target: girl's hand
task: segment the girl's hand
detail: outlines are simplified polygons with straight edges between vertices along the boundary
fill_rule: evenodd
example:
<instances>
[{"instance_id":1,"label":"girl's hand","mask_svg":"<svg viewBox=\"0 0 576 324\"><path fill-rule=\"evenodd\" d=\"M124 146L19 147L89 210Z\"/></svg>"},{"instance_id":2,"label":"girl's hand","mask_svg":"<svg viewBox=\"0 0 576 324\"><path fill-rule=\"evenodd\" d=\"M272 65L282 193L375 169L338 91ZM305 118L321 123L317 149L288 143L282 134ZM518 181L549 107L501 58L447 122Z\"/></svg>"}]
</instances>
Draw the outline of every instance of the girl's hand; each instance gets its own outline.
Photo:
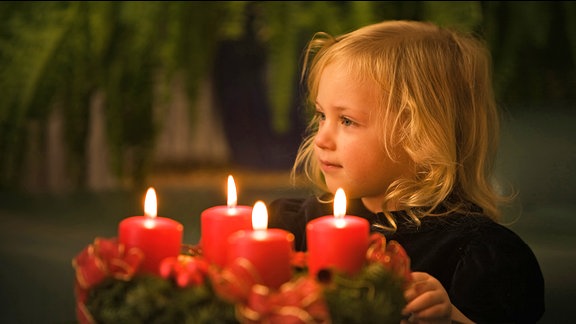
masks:
<instances>
[{"instance_id":1,"label":"girl's hand","mask_svg":"<svg viewBox=\"0 0 576 324\"><path fill-rule=\"evenodd\" d=\"M442 285L437 279L426 273L422 272L412 272L412 282L405 291L404 295L407 301L407 304L403 311L403 315L410 315L408 322L429 323L451 323L452 313L452 305L447 292Z\"/></svg>"}]
</instances>

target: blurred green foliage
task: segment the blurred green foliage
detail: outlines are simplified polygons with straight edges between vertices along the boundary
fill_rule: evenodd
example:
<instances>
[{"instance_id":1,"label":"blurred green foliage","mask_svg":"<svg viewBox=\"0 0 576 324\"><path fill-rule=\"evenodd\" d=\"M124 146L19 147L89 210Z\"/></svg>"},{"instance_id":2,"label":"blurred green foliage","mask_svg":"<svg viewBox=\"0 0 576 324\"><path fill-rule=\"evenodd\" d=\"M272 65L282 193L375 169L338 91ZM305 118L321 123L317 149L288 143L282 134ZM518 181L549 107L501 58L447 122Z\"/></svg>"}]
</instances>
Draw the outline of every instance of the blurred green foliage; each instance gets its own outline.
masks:
<instances>
[{"instance_id":1,"label":"blurred green foliage","mask_svg":"<svg viewBox=\"0 0 576 324\"><path fill-rule=\"evenodd\" d=\"M215 64L215 54L221 42L239 39L251 31L267 52L267 93L271 109L271 128L284 133L291 125L287 116L293 105L302 51L308 39L318 30L339 34L373 22L392 19L430 20L442 25L475 32L486 39L493 53L496 91L500 102L574 101L576 82L576 6L575 2L440 1L106 1L2 1L0 5L0 120L0 188L14 186L20 176L23 156L26 149L27 124L36 120L43 126L52 109L61 109L64 117L65 138L75 167L75 184L82 188L90 102L96 92L104 93L109 144L116 172L121 174L120 158L128 150L134 151L134 177L141 177L146 172L158 127L153 118L153 105L158 100L168 100L168 88L175 73L183 73L189 96L195 98L200 82L210 76ZM249 31L247 17L253 18ZM190 111L193 119L195 107L191 106Z\"/></svg>"}]
</instances>

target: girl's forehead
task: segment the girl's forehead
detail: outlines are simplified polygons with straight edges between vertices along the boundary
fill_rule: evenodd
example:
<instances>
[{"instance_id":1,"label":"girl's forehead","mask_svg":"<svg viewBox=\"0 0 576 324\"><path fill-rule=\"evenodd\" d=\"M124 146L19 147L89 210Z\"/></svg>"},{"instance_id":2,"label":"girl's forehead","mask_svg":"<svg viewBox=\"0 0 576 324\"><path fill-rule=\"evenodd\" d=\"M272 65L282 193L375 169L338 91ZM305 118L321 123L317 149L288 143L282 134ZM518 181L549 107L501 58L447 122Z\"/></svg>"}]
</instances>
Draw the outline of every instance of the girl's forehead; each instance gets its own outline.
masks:
<instances>
[{"instance_id":1,"label":"girl's forehead","mask_svg":"<svg viewBox=\"0 0 576 324\"><path fill-rule=\"evenodd\" d=\"M375 84L375 80L373 74L369 71L361 67L362 66L349 61L350 60L340 60L336 61L333 61L323 66L320 75L320 79L327 73L331 74L332 76L336 75L342 78L346 78L348 81L357 83L362 84L366 86L372 86Z\"/></svg>"},{"instance_id":2,"label":"girl's forehead","mask_svg":"<svg viewBox=\"0 0 576 324\"><path fill-rule=\"evenodd\" d=\"M380 99L382 93L375 82L368 78L363 78L349 69L344 69L337 65L329 65L324 69L320 78L318 90L314 99L315 103L323 108L336 107L349 112L359 113L363 115L368 115L374 110L380 109L381 102Z\"/></svg>"}]
</instances>

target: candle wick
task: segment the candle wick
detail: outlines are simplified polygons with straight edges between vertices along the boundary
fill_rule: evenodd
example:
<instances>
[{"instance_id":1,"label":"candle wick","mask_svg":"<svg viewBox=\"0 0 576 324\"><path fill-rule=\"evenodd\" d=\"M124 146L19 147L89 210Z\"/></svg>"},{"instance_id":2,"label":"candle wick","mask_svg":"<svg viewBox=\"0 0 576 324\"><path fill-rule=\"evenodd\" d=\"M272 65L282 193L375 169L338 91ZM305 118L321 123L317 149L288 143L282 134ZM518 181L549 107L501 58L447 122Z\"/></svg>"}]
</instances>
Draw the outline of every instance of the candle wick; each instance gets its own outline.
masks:
<instances>
[{"instance_id":1,"label":"candle wick","mask_svg":"<svg viewBox=\"0 0 576 324\"><path fill-rule=\"evenodd\" d=\"M155 219L156 217L156 215L147 213L145 215L147 219Z\"/></svg>"},{"instance_id":2,"label":"candle wick","mask_svg":"<svg viewBox=\"0 0 576 324\"><path fill-rule=\"evenodd\" d=\"M261 240L265 239L267 236L267 229L255 229L253 230L254 236L255 238Z\"/></svg>"},{"instance_id":3,"label":"candle wick","mask_svg":"<svg viewBox=\"0 0 576 324\"><path fill-rule=\"evenodd\" d=\"M338 228L342 228L346 227L346 222L343 216L336 216L335 219L335 226Z\"/></svg>"},{"instance_id":4,"label":"candle wick","mask_svg":"<svg viewBox=\"0 0 576 324\"><path fill-rule=\"evenodd\" d=\"M239 212L238 211L235 204L231 205L228 205L227 212L228 215L235 215Z\"/></svg>"},{"instance_id":5,"label":"candle wick","mask_svg":"<svg viewBox=\"0 0 576 324\"><path fill-rule=\"evenodd\" d=\"M151 229L155 227L155 217L153 216L147 215L146 219L144 221L144 227L148 229Z\"/></svg>"}]
</instances>

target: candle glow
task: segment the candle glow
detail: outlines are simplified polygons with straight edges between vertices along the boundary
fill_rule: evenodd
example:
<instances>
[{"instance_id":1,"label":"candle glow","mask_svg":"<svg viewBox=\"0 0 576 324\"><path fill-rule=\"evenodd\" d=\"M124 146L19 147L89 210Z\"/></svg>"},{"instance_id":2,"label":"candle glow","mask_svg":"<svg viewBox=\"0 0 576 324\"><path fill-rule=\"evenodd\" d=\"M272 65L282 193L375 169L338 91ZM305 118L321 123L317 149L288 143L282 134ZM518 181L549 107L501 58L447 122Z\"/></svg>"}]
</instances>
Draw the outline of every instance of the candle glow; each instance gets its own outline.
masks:
<instances>
[{"instance_id":1,"label":"candle glow","mask_svg":"<svg viewBox=\"0 0 576 324\"><path fill-rule=\"evenodd\" d=\"M339 188L334 195L334 206L333 215L327 215L311 220L306 226L309 274L315 277L321 269L335 269L353 275L362 269L369 242L369 223L366 219L356 216L346 215L346 197L342 188Z\"/></svg>"},{"instance_id":2,"label":"candle glow","mask_svg":"<svg viewBox=\"0 0 576 324\"><path fill-rule=\"evenodd\" d=\"M156 193L154 189L155 188L150 187L147 191L145 198L144 209L145 215L149 217L153 217L153 218L157 216L157 202Z\"/></svg>"},{"instance_id":3,"label":"candle glow","mask_svg":"<svg viewBox=\"0 0 576 324\"><path fill-rule=\"evenodd\" d=\"M255 231L260 231L265 230L267 229L268 221L268 216L266 206L263 201L257 201L254 206L252 214L252 226Z\"/></svg>"},{"instance_id":4,"label":"candle glow","mask_svg":"<svg viewBox=\"0 0 576 324\"><path fill-rule=\"evenodd\" d=\"M237 204L237 192L234 179L233 179L232 175L228 175L227 190L227 204L228 208L232 209L236 209L235 208Z\"/></svg>"},{"instance_id":5,"label":"candle glow","mask_svg":"<svg viewBox=\"0 0 576 324\"><path fill-rule=\"evenodd\" d=\"M153 188L149 188L144 199L144 216L133 216L120 221L118 239L120 243L124 244L126 250L137 248L143 253L144 257L143 261L138 271L145 273L159 274L159 264L165 258L178 256L181 250L183 233L183 225L175 220L164 217L157 216L157 202L156 193Z\"/></svg>"},{"instance_id":6,"label":"candle glow","mask_svg":"<svg viewBox=\"0 0 576 324\"><path fill-rule=\"evenodd\" d=\"M144 226L149 229L154 227L154 220L157 215L157 200L155 191L151 186L147 191L145 198L144 207L144 211L146 218L144 222Z\"/></svg>"},{"instance_id":7,"label":"candle glow","mask_svg":"<svg viewBox=\"0 0 576 324\"><path fill-rule=\"evenodd\" d=\"M292 273L291 261L294 248L294 235L287 231L281 229L275 228L268 229L268 215L266 207L263 201L257 201L252 209L252 230L241 230L234 233L228 238L227 255L227 265L229 266L245 260L249 266L248 268L256 274L257 283L277 290L281 285L290 280Z\"/></svg>"},{"instance_id":8,"label":"candle glow","mask_svg":"<svg viewBox=\"0 0 576 324\"><path fill-rule=\"evenodd\" d=\"M346 221L345 223L344 216L346 215L346 211L347 205L346 196L344 191L342 188L338 188L335 194L334 201L334 211L335 223L336 227L341 228L345 227Z\"/></svg>"},{"instance_id":9,"label":"candle glow","mask_svg":"<svg viewBox=\"0 0 576 324\"><path fill-rule=\"evenodd\" d=\"M200 244L202 247L205 258L210 262L222 267L226 261L227 247L227 239L233 233L240 230L246 230L251 229L251 222L252 206L237 205L237 195L236 186L233 177L229 174L227 184L227 204L210 207L201 213L201 235Z\"/></svg>"}]
</instances>

